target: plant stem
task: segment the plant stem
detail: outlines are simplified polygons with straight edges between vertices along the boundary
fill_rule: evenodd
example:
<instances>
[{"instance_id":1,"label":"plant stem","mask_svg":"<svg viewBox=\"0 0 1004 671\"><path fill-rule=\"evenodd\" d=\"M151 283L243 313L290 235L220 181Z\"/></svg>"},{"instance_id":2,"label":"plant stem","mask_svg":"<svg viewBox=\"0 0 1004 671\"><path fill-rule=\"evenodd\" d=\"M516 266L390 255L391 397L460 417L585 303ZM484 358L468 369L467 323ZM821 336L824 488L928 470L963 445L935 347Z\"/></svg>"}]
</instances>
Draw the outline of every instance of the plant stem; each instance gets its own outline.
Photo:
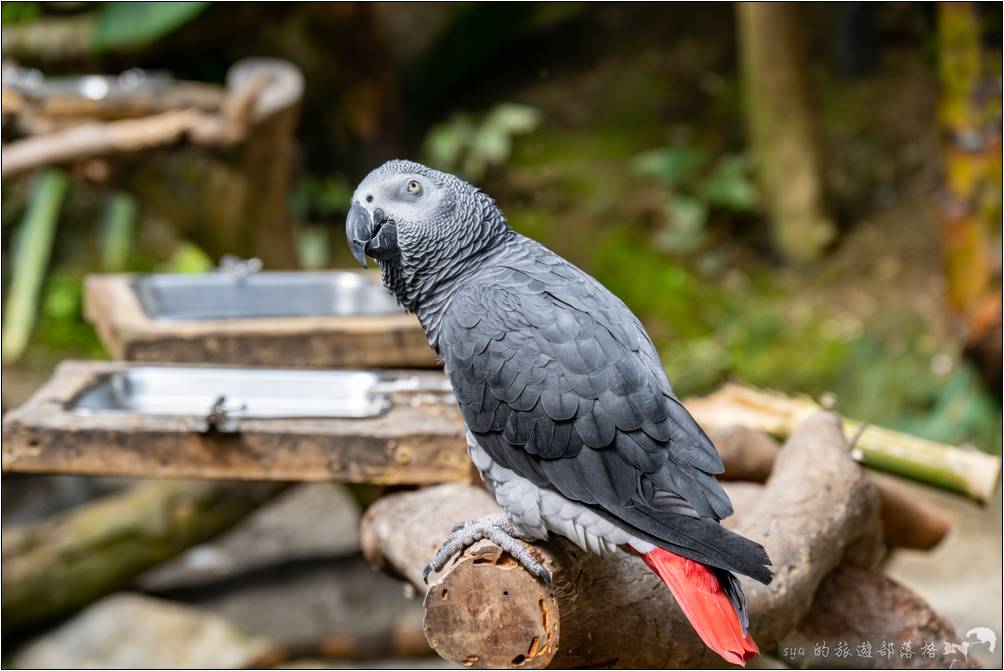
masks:
<instances>
[{"instance_id":1,"label":"plant stem","mask_svg":"<svg viewBox=\"0 0 1004 671\"><path fill-rule=\"evenodd\" d=\"M47 169L38 176L31 202L20 228L15 258L15 268L4 314L4 324L2 340L2 358L5 363L19 359L27 345L34 323L40 293L49 261L61 204L68 186L68 179L65 174L54 169Z\"/></svg>"}]
</instances>

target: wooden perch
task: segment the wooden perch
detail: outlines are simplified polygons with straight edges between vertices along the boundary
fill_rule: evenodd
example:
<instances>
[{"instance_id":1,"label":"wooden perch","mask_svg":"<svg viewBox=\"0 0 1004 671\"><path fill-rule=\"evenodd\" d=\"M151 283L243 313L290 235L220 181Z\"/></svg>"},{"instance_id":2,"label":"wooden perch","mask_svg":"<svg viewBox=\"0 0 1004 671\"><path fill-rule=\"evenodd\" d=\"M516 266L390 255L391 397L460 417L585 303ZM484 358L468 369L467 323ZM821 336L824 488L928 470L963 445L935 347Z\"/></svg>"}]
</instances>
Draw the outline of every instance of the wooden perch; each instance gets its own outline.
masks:
<instances>
[{"instance_id":1,"label":"wooden perch","mask_svg":"<svg viewBox=\"0 0 1004 671\"><path fill-rule=\"evenodd\" d=\"M471 548L429 586L425 599L425 632L431 646L447 660L473 667L564 668L582 666L652 667L659 668L719 666L722 661L705 648L666 589L639 559L622 553L607 559L598 558L557 537L528 547L551 570L555 586L553 594L494 545L484 541ZM766 652L805 618L820 582L842 561L863 566L874 566L881 548L875 491L850 457L837 418L820 412L801 423L777 458L775 468L755 506L742 514L738 531L764 544L774 563L775 579L769 587L743 579L751 614L752 634ZM363 551L375 564L388 567L422 589L421 570L454 524L498 510L488 493L469 486L449 485L383 498L365 514L362 531Z\"/></svg>"},{"instance_id":2,"label":"wooden perch","mask_svg":"<svg viewBox=\"0 0 1004 671\"><path fill-rule=\"evenodd\" d=\"M966 495L982 502L988 501L995 490L1000 469L1000 458L972 449L963 449L843 418L843 428L848 436L857 436L851 456L866 466ZM788 436L797 424L821 409L817 403L806 397L791 397L775 392L764 391L736 384L727 384L707 397L687 399L686 405L699 424L707 430L739 425L780 437Z\"/></svg>"},{"instance_id":3,"label":"wooden perch","mask_svg":"<svg viewBox=\"0 0 1004 671\"><path fill-rule=\"evenodd\" d=\"M53 519L30 525L5 529L2 542L3 575L2 587L3 633L33 625L85 605L96 598L127 585L144 570L229 528L285 487L283 483L224 483L208 481L163 481L144 483L119 494L96 501Z\"/></svg>"},{"instance_id":4,"label":"wooden perch","mask_svg":"<svg viewBox=\"0 0 1004 671\"><path fill-rule=\"evenodd\" d=\"M928 550L938 545L952 527L952 520L949 515L933 505L909 496L898 483L888 482L889 478L870 473L870 477L878 492L884 540L889 547L895 547ZM728 480L755 482L764 482L769 475L781 447L774 439L764 433L743 427L738 426L722 429L711 429L710 435L722 457L726 470L722 478Z\"/></svg>"}]
</instances>

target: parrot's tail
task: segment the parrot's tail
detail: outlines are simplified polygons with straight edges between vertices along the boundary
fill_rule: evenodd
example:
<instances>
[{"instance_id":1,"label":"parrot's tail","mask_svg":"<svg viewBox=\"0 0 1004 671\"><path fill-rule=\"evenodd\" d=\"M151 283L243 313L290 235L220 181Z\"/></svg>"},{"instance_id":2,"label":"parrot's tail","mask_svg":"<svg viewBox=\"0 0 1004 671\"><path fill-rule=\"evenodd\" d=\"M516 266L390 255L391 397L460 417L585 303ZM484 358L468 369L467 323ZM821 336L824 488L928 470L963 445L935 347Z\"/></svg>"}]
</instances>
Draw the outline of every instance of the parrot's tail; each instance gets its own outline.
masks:
<instances>
[{"instance_id":1,"label":"parrot's tail","mask_svg":"<svg viewBox=\"0 0 1004 671\"><path fill-rule=\"evenodd\" d=\"M700 563L657 547L642 556L647 565L663 580L683 610L691 624L705 644L728 662L745 667L745 662L760 653L757 645L741 624L736 609L714 571Z\"/></svg>"}]
</instances>

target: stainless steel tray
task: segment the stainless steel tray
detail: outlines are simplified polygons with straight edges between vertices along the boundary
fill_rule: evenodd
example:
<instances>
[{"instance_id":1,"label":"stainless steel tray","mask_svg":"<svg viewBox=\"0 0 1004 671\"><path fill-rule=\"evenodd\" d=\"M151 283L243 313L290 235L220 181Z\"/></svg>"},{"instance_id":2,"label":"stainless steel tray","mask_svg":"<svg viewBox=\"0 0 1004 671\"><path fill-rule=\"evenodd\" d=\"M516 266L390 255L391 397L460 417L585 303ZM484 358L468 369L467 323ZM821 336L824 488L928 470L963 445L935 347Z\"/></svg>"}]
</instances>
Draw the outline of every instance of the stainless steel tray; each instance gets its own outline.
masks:
<instances>
[{"instance_id":1,"label":"stainless steel tray","mask_svg":"<svg viewBox=\"0 0 1004 671\"><path fill-rule=\"evenodd\" d=\"M133 279L131 284L147 316L156 320L236 319L278 317L399 315L403 311L377 279L360 273L336 272L259 272L244 276L225 272L184 275L166 274L141 276Z\"/></svg>"},{"instance_id":2,"label":"stainless steel tray","mask_svg":"<svg viewBox=\"0 0 1004 671\"><path fill-rule=\"evenodd\" d=\"M248 418L357 418L379 416L390 407L389 391L401 385L388 376L368 371L328 371L145 366L131 368L103 376L68 404L68 409L79 414L118 413L158 416L178 416Z\"/></svg>"}]
</instances>

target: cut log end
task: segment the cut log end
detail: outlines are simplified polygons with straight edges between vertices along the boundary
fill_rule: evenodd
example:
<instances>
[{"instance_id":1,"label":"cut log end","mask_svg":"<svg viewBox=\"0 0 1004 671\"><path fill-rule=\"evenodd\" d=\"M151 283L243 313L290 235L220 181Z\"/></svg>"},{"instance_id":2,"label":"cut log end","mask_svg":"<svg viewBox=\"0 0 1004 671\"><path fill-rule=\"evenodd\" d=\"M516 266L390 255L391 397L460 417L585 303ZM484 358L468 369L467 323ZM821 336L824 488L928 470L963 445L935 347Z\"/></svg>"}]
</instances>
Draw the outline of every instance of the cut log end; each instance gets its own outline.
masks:
<instances>
[{"instance_id":1,"label":"cut log end","mask_svg":"<svg viewBox=\"0 0 1004 671\"><path fill-rule=\"evenodd\" d=\"M456 566L430 587L425 598L425 632L430 645L444 658L467 667L478 668L547 668L557 649L558 635L557 600L553 593L495 545L480 543L467 551ZM540 552L529 546L538 559L545 560ZM496 570L484 570L486 564L493 566Z\"/></svg>"}]
</instances>

